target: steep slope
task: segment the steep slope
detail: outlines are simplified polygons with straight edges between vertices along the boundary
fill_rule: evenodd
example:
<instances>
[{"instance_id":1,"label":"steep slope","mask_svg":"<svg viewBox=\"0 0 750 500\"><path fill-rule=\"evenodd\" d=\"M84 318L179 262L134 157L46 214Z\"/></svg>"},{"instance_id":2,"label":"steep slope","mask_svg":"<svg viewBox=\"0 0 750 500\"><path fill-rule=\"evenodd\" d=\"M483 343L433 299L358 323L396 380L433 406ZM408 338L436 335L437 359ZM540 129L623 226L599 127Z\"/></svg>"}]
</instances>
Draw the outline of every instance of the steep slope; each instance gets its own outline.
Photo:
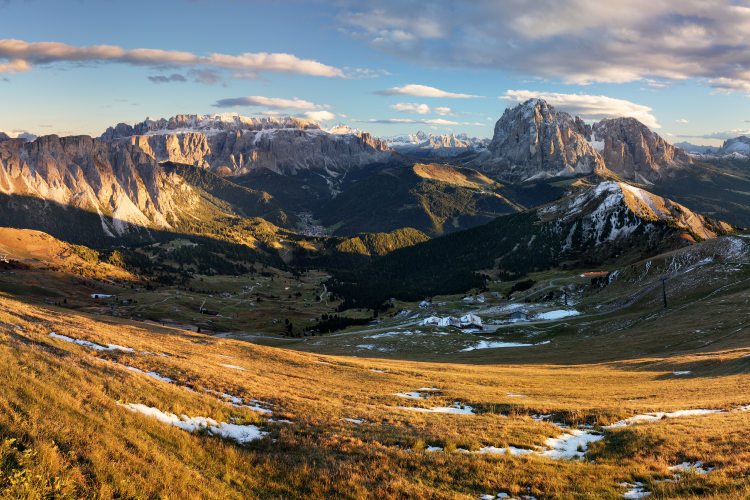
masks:
<instances>
[{"instance_id":1,"label":"steep slope","mask_svg":"<svg viewBox=\"0 0 750 500\"><path fill-rule=\"evenodd\" d=\"M297 217L288 211L269 194L265 192L244 187L204 169L190 165L170 162L164 162L160 165L168 174L175 173L183 179L193 187L217 199L226 202L231 206L230 211L241 217L261 217L281 227L293 227L297 222Z\"/></svg>"},{"instance_id":2,"label":"steep slope","mask_svg":"<svg viewBox=\"0 0 750 500\"><path fill-rule=\"evenodd\" d=\"M692 167L676 171L670 178L659 180L647 189L653 192L677 201L711 217L720 218L732 224L750 228L750 159L737 155L711 156L694 156Z\"/></svg>"},{"instance_id":3,"label":"steep slope","mask_svg":"<svg viewBox=\"0 0 750 500\"><path fill-rule=\"evenodd\" d=\"M82 276L113 280L132 280L136 278L121 266L112 264L116 259L100 258L99 253L88 248L61 241L43 232L31 230L0 227L0 266L6 261L5 265L12 270L15 264L11 261L19 261L23 267L28 266L32 268L47 267Z\"/></svg>"},{"instance_id":4,"label":"steep slope","mask_svg":"<svg viewBox=\"0 0 750 500\"><path fill-rule=\"evenodd\" d=\"M482 224L501 214L513 213L521 209L520 205L512 201L513 192L476 171L471 169L439 164L416 164L412 166L381 170L375 174L354 184L336 197L321 206L319 213L322 221L326 226L333 227L337 235L351 235L361 232L386 232L402 227L412 227L431 235L437 235Z\"/></svg>"},{"instance_id":5,"label":"steep slope","mask_svg":"<svg viewBox=\"0 0 750 500\"><path fill-rule=\"evenodd\" d=\"M628 262L690 244L694 241L730 232L734 229L728 224L703 217L678 204L625 184L608 181L586 188L582 191L537 209L501 217L486 225L455 233L394 252L356 273L339 273L331 288L344 297L361 305L377 306L390 296L414 300L437 294L462 292L470 288L483 286L485 278L475 273L484 269L495 269L502 273L518 275L562 265L576 267L597 265L615 259L621 262Z\"/></svg>"},{"instance_id":6,"label":"steep slope","mask_svg":"<svg viewBox=\"0 0 750 500\"><path fill-rule=\"evenodd\" d=\"M606 119L594 124L591 129L590 139L593 144L603 144L597 148L608 169L624 178L643 183L650 184L667 177L673 176L676 170L692 165L691 157L682 149L672 145L639 121L633 118Z\"/></svg>"},{"instance_id":7,"label":"steep slope","mask_svg":"<svg viewBox=\"0 0 750 500\"><path fill-rule=\"evenodd\" d=\"M296 224L296 217L285 212L269 194L239 186L208 171L188 165L168 164L160 165L137 147L128 144L100 142L87 136L69 137L45 136L31 142L14 139L0 142L0 224L20 228L34 229L47 232L58 238L75 243L101 247L175 237L173 233L201 234L225 239L236 232L234 226L241 228L240 219L262 217L282 226Z\"/></svg>"},{"instance_id":8,"label":"steep slope","mask_svg":"<svg viewBox=\"0 0 750 500\"><path fill-rule=\"evenodd\" d=\"M507 109L496 124L493 138L487 153L479 155L471 160L472 165L503 180L519 182L543 178L571 176L595 172L607 175L608 171L624 179L636 182L650 184L674 176L675 172L691 165L692 161L685 151L672 145L634 118L620 118L606 119L592 125L586 124L579 118L557 110L542 99L531 99L515 107Z\"/></svg>"},{"instance_id":9,"label":"steep slope","mask_svg":"<svg viewBox=\"0 0 750 500\"><path fill-rule=\"evenodd\" d=\"M281 118L250 118L237 115L178 115L169 119L147 120L132 126L121 124L107 130L100 138L104 141L129 143L139 147L157 161L170 161L195 165L225 175L237 175L263 168L287 175L311 169L333 178L349 169L381 160L389 154L384 142L363 132L331 133L322 129L316 122L289 117Z\"/></svg>"},{"instance_id":10,"label":"steep slope","mask_svg":"<svg viewBox=\"0 0 750 500\"><path fill-rule=\"evenodd\" d=\"M19 197L35 198L97 214L100 220L100 231L111 237L122 236L139 228L149 228L170 230L179 212L176 193L190 189L180 178L166 174L152 159L137 148L127 145L111 145L94 140L87 136L63 137L52 135L39 138L32 142L13 140L0 142L0 191L6 201L4 215L13 210L6 202Z\"/></svg>"},{"instance_id":11,"label":"steep slope","mask_svg":"<svg viewBox=\"0 0 750 500\"><path fill-rule=\"evenodd\" d=\"M586 126L580 119L574 119L567 113L557 110L541 99L530 99L522 104L506 110L495 126L494 135L486 153L474 161L478 169L494 175L502 180L514 182L591 173L604 168L602 160L585 138Z\"/></svg>"}]
</instances>

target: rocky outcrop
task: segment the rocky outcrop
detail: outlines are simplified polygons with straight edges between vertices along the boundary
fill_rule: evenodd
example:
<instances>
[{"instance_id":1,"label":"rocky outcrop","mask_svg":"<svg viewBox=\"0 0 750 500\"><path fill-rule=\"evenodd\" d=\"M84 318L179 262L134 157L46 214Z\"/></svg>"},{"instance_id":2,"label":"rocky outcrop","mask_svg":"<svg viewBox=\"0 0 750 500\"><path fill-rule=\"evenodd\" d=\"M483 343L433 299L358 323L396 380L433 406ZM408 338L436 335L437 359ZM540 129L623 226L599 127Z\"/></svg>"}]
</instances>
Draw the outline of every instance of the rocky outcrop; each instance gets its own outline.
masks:
<instances>
[{"instance_id":1,"label":"rocky outcrop","mask_svg":"<svg viewBox=\"0 0 750 500\"><path fill-rule=\"evenodd\" d=\"M479 157L475 162L480 169L503 180L514 182L591 173L605 167L602 159L586 139L587 127L579 118L574 119L567 113L557 111L542 99L531 99L518 106L507 109L495 125L494 136L488 148L488 153Z\"/></svg>"},{"instance_id":2,"label":"rocky outcrop","mask_svg":"<svg viewBox=\"0 0 750 500\"><path fill-rule=\"evenodd\" d=\"M52 135L38 138L32 142L21 140L7 140L0 143L0 194L34 198L77 208L98 214L105 234L113 237L127 234L133 227L171 229L170 222L181 209L177 204L176 192L190 188L177 176L168 176L151 157L138 148L127 144L109 144L84 136L59 137Z\"/></svg>"},{"instance_id":3,"label":"rocky outcrop","mask_svg":"<svg viewBox=\"0 0 750 500\"><path fill-rule=\"evenodd\" d=\"M602 120L591 127L591 133L588 138L594 143L603 143L599 151L608 169L626 179L641 183L649 184L657 182L673 175L676 170L693 164L690 156L682 149L674 146L634 118L615 118Z\"/></svg>"},{"instance_id":4,"label":"rocky outcrop","mask_svg":"<svg viewBox=\"0 0 750 500\"><path fill-rule=\"evenodd\" d=\"M0 132L0 141L3 141L9 139L11 138L6 134L4 132Z\"/></svg>"},{"instance_id":5,"label":"rocky outcrop","mask_svg":"<svg viewBox=\"0 0 750 500\"><path fill-rule=\"evenodd\" d=\"M550 222L569 228L568 235L563 235L566 248L582 242L593 247L601 243L617 241L626 242L631 238L642 235L648 236L655 245L659 239L668 237L676 241L692 242L728 234L737 229L724 222L703 216L676 202L622 182L605 181L539 209L538 213L543 221Z\"/></svg>"},{"instance_id":6,"label":"rocky outcrop","mask_svg":"<svg viewBox=\"0 0 750 500\"><path fill-rule=\"evenodd\" d=\"M107 130L100 138L105 141L127 142L140 148L157 161L171 161L196 165L224 175L239 175L262 167L281 174L294 174L302 170L313 169L335 177L340 171L383 160L389 154L386 143L363 132L331 133L322 129L316 122L289 117L280 119L266 118L249 118L236 115L179 115L166 120L147 120L133 126L121 124Z\"/></svg>"},{"instance_id":7,"label":"rocky outcrop","mask_svg":"<svg viewBox=\"0 0 750 500\"><path fill-rule=\"evenodd\" d=\"M673 175L677 170L691 165L692 161L685 151L672 145L634 118L622 118L606 119L592 125L585 124L579 117L572 118L568 113L558 111L541 99L531 99L515 107L507 109L496 124L494 135L487 154L479 155L473 162L474 167L504 180L515 182L609 171L627 180L649 184L663 180Z\"/></svg>"}]
</instances>

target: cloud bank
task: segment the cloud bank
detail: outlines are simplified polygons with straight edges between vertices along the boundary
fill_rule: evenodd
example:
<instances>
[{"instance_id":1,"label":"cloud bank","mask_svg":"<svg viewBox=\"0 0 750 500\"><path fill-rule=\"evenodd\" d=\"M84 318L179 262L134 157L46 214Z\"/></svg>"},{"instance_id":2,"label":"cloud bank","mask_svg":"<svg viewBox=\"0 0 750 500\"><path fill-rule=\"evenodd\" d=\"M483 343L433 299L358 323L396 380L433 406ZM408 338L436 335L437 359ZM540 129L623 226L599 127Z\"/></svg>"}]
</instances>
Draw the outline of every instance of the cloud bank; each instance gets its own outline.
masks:
<instances>
[{"instance_id":1,"label":"cloud bank","mask_svg":"<svg viewBox=\"0 0 750 500\"><path fill-rule=\"evenodd\" d=\"M30 71L34 66L64 62L83 62L96 63L109 62L127 64L138 66L166 66L222 69L242 73L270 72L328 77L347 77L343 70L312 60L299 58L291 54L281 53L245 53L237 55L214 53L203 55L180 51L141 48L137 49L126 49L111 45L103 45L78 47L58 42L43 42L29 43L21 40L9 39L1 39L0 44L0 74Z\"/></svg>"},{"instance_id":2,"label":"cloud bank","mask_svg":"<svg viewBox=\"0 0 750 500\"><path fill-rule=\"evenodd\" d=\"M668 0L657 2L645 0L541 0L534 2L521 0L456 2L452 0L435 0L426 8L424 2L415 0L380 0L376 6L351 0L340 0L341 9L336 17L342 29L367 42L373 47L393 56L428 65L447 67L469 67L499 70L516 75L555 79L570 83L649 81L658 87L662 82L694 78L703 79L716 90L750 92L750 4L745 0Z\"/></svg>"},{"instance_id":3,"label":"cloud bank","mask_svg":"<svg viewBox=\"0 0 750 500\"><path fill-rule=\"evenodd\" d=\"M392 119L372 119L360 122L366 123L389 124L420 124L444 126L454 126L458 125L467 126L487 126L483 123L471 122L458 122L441 118L431 119L423 119L419 120L411 119L401 119L396 118Z\"/></svg>"},{"instance_id":4,"label":"cloud bank","mask_svg":"<svg viewBox=\"0 0 750 500\"><path fill-rule=\"evenodd\" d=\"M532 98L539 98L543 99L553 106L573 115L577 115L586 120L600 120L605 118L622 117L634 117L650 128L660 128L658 121L652 113L652 108L625 100L613 98L601 95L573 94L537 92L526 90L507 90L499 99L506 100L512 103L520 103Z\"/></svg>"},{"instance_id":5,"label":"cloud bank","mask_svg":"<svg viewBox=\"0 0 750 500\"><path fill-rule=\"evenodd\" d=\"M260 96L243 96L245 97L227 98L219 100L212 106L222 108L245 107L263 107L273 109L313 110L322 107L314 103L296 98L290 99Z\"/></svg>"},{"instance_id":6,"label":"cloud bank","mask_svg":"<svg viewBox=\"0 0 750 500\"><path fill-rule=\"evenodd\" d=\"M399 87L394 87L387 89L374 92L379 95L389 96L396 95L406 95L422 97L445 98L477 98L482 96L460 93L455 93L446 91L433 87L417 84L410 84Z\"/></svg>"},{"instance_id":7,"label":"cloud bank","mask_svg":"<svg viewBox=\"0 0 750 500\"><path fill-rule=\"evenodd\" d=\"M438 107L432 108L426 104L410 103L397 103L388 107L397 111L413 113L423 115L433 113L441 115L449 115L453 113L450 107Z\"/></svg>"}]
</instances>

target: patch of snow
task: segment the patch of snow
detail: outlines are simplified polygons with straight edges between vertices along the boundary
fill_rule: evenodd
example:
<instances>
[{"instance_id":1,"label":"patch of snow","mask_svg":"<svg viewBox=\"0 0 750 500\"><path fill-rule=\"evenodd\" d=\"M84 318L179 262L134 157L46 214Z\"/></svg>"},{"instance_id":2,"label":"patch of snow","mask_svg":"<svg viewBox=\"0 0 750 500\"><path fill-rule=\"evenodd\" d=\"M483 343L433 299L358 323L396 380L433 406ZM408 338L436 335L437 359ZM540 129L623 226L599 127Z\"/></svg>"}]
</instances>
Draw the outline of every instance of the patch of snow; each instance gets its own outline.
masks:
<instances>
[{"instance_id":1,"label":"patch of snow","mask_svg":"<svg viewBox=\"0 0 750 500\"><path fill-rule=\"evenodd\" d=\"M390 331L392 332L387 332L368 336L365 338L371 339L375 339L388 337L395 336L403 334L404 335L409 335L413 333L410 331Z\"/></svg>"},{"instance_id":2,"label":"patch of snow","mask_svg":"<svg viewBox=\"0 0 750 500\"><path fill-rule=\"evenodd\" d=\"M704 468L702 462L698 461L693 463L688 462L684 462L680 464L674 466L670 466L667 468L671 471L677 471L683 473L693 473L701 475L704 475L714 470L714 468Z\"/></svg>"},{"instance_id":3,"label":"patch of snow","mask_svg":"<svg viewBox=\"0 0 750 500\"><path fill-rule=\"evenodd\" d=\"M483 340L472 346L469 346L461 350L460 352L466 352L475 350L497 348L524 347L530 347L536 344L527 344L514 342L491 341Z\"/></svg>"},{"instance_id":4,"label":"patch of snow","mask_svg":"<svg viewBox=\"0 0 750 500\"><path fill-rule=\"evenodd\" d=\"M76 339L63 335L54 332L50 332L49 336L56 339L76 344L100 351L115 350L129 352L135 352L132 348L125 347L114 344L109 344L105 346L92 342L84 340Z\"/></svg>"},{"instance_id":5,"label":"patch of snow","mask_svg":"<svg viewBox=\"0 0 750 500\"><path fill-rule=\"evenodd\" d=\"M537 315L535 319L550 320L554 320L572 316L576 316L580 314L580 312L576 310L568 309L570 310L556 310L544 312Z\"/></svg>"},{"instance_id":6,"label":"patch of snow","mask_svg":"<svg viewBox=\"0 0 750 500\"><path fill-rule=\"evenodd\" d=\"M107 294L92 294L90 295L92 299L99 299L110 298L115 297L115 295Z\"/></svg>"},{"instance_id":7,"label":"patch of snow","mask_svg":"<svg viewBox=\"0 0 750 500\"><path fill-rule=\"evenodd\" d=\"M428 399L428 396L423 394L419 392L409 392L407 393L399 393L393 394L396 396L413 399Z\"/></svg>"},{"instance_id":8,"label":"patch of snow","mask_svg":"<svg viewBox=\"0 0 750 500\"><path fill-rule=\"evenodd\" d=\"M510 397L528 397L528 396L521 394L519 394L507 393L507 396Z\"/></svg>"},{"instance_id":9,"label":"patch of snow","mask_svg":"<svg viewBox=\"0 0 750 500\"><path fill-rule=\"evenodd\" d=\"M494 454L518 456L537 453L535 450L510 446L501 448L490 446L480 448L477 453L486 454Z\"/></svg>"},{"instance_id":10,"label":"patch of snow","mask_svg":"<svg viewBox=\"0 0 750 500\"><path fill-rule=\"evenodd\" d=\"M608 429L622 428L628 426L639 423L658 421L665 418L675 418L687 416L694 416L718 413L724 413L724 410L714 409L692 409L688 410L680 410L672 412L660 412L638 415L617 422L603 428Z\"/></svg>"},{"instance_id":11,"label":"patch of snow","mask_svg":"<svg viewBox=\"0 0 750 500\"><path fill-rule=\"evenodd\" d=\"M347 418L343 418L342 420L357 424L360 424L364 422L364 420L362 419Z\"/></svg>"},{"instance_id":12,"label":"patch of snow","mask_svg":"<svg viewBox=\"0 0 750 500\"><path fill-rule=\"evenodd\" d=\"M229 364L221 364L220 362L220 366L227 367L225 368L230 368L239 370L246 371L246 369L240 366Z\"/></svg>"},{"instance_id":13,"label":"patch of snow","mask_svg":"<svg viewBox=\"0 0 750 500\"><path fill-rule=\"evenodd\" d=\"M375 369L371 368L370 371L378 373L388 373L387 370Z\"/></svg>"},{"instance_id":14,"label":"patch of snow","mask_svg":"<svg viewBox=\"0 0 750 500\"><path fill-rule=\"evenodd\" d=\"M684 371L675 371L674 370L673 375L678 376L683 375L687 375L692 373L692 371L688 370Z\"/></svg>"},{"instance_id":15,"label":"patch of snow","mask_svg":"<svg viewBox=\"0 0 750 500\"><path fill-rule=\"evenodd\" d=\"M189 417L185 415L178 416L174 414L160 411L156 408L134 403L126 404L122 404L118 403L118 405L123 406L132 412L142 414L156 419L161 422L181 429L188 432L193 432L205 429L210 434L227 439L231 439L241 444L246 444L254 440L259 439L268 434L253 425L240 425L221 422L205 417Z\"/></svg>"},{"instance_id":16,"label":"patch of snow","mask_svg":"<svg viewBox=\"0 0 750 500\"><path fill-rule=\"evenodd\" d=\"M474 415L473 407L466 405L462 405L458 402L455 402L452 406L444 407L423 408L411 407L407 407L399 406L398 408L406 410L423 412L432 413L448 413L455 414Z\"/></svg>"},{"instance_id":17,"label":"patch of snow","mask_svg":"<svg viewBox=\"0 0 750 500\"><path fill-rule=\"evenodd\" d=\"M122 365L128 370L143 374L152 378L165 382L170 383L174 382L173 380L167 377L162 376L156 372L150 371L152 372L145 372L142 370L135 367L130 366L126 365Z\"/></svg>"},{"instance_id":18,"label":"patch of snow","mask_svg":"<svg viewBox=\"0 0 750 500\"><path fill-rule=\"evenodd\" d=\"M581 459L584 455L589 444L600 440L605 437L600 434L596 434L592 432L575 429L570 429L569 431L555 438L549 438L543 443L550 449L541 452L542 455L555 459Z\"/></svg>"},{"instance_id":19,"label":"patch of snow","mask_svg":"<svg viewBox=\"0 0 750 500\"><path fill-rule=\"evenodd\" d=\"M622 498L627 499L637 499L644 498L652 494L645 490L642 483L636 482L635 484L625 483L621 483L619 486L630 488L624 493Z\"/></svg>"}]
</instances>

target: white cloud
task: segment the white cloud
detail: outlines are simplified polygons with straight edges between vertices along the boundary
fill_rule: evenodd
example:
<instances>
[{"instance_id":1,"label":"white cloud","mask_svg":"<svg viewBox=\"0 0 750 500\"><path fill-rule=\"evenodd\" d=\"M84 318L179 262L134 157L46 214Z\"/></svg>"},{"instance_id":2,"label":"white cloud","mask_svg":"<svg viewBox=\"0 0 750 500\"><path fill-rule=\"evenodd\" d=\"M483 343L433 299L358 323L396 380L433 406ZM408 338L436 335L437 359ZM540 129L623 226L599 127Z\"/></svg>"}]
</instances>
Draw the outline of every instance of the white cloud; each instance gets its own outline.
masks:
<instances>
[{"instance_id":1,"label":"white cloud","mask_svg":"<svg viewBox=\"0 0 750 500\"><path fill-rule=\"evenodd\" d=\"M16 73L21 72L31 71L31 67L27 61L19 59L11 59L6 62L0 62L0 74L12 74Z\"/></svg>"},{"instance_id":2,"label":"white cloud","mask_svg":"<svg viewBox=\"0 0 750 500\"><path fill-rule=\"evenodd\" d=\"M600 120L604 118L621 117L634 117L650 128L661 128L652 112L652 108L625 100L613 98L601 95L573 94L535 92L527 90L507 90L504 95L498 98L515 103L522 102L532 98L539 98L543 99L553 106L588 120Z\"/></svg>"},{"instance_id":3,"label":"white cloud","mask_svg":"<svg viewBox=\"0 0 750 500\"><path fill-rule=\"evenodd\" d=\"M730 78L724 77L714 78L709 80L709 85L713 88L720 92L724 92L729 93L737 91L750 93L750 75L748 75L746 79Z\"/></svg>"},{"instance_id":4,"label":"white cloud","mask_svg":"<svg viewBox=\"0 0 750 500\"><path fill-rule=\"evenodd\" d=\"M180 51L153 49L125 49L118 46L104 45L79 47L57 42L45 42L29 43L21 40L9 39L1 39L0 44L0 59L8 62L0 62L0 74L32 70L32 66L60 62L114 62L140 66L161 66L200 67L229 70L251 74L258 72L288 73L329 77L347 77L343 70L314 60L301 59L291 54L279 53L246 53L235 55L212 53L201 55Z\"/></svg>"},{"instance_id":5,"label":"white cloud","mask_svg":"<svg viewBox=\"0 0 750 500\"><path fill-rule=\"evenodd\" d=\"M750 137L750 129L734 129L730 130L722 131L708 133L700 135L682 136L680 137L696 138L725 140L741 136L746 136Z\"/></svg>"},{"instance_id":6,"label":"white cloud","mask_svg":"<svg viewBox=\"0 0 750 500\"><path fill-rule=\"evenodd\" d=\"M677 124L678 123L684 124L689 123L689 120L688 120L684 118L682 118L675 120Z\"/></svg>"},{"instance_id":7,"label":"white cloud","mask_svg":"<svg viewBox=\"0 0 750 500\"><path fill-rule=\"evenodd\" d=\"M281 109L312 110L322 107L311 102L296 98L292 99L258 96L246 96L242 97L219 99L213 106L223 108L249 106L264 107L272 109Z\"/></svg>"},{"instance_id":8,"label":"white cloud","mask_svg":"<svg viewBox=\"0 0 750 500\"><path fill-rule=\"evenodd\" d=\"M442 90L433 87L417 84L409 84L399 87L395 87L388 89L377 91L374 93L381 95L408 95L422 97L449 98L473 98L482 97L482 96L460 93L455 93Z\"/></svg>"},{"instance_id":9,"label":"white cloud","mask_svg":"<svg viewBox=\"0 0 750 500\"><path fill-rule=\"evenodd\" d=\"M428 114L432 111L429 106L425 104L409 103L399 103L388 106L392 109L403 112L408 112L420 114Z\"/></svg>"},{"instance_id":10,"label":"white cloud","mask_svg":"<svg viewBox=\"0 0 750 500\"><path fill-rule=\"evenodd\" d=\"M424 115L432 113L444 116L453 114L451 108L447 107L440 107L430 108L427 104L409 103L397 103L388 107L401 112L409 112Z\"/></svg>"},{"instance_id":11,"label":"white cloud","mask_svg":"<svg viewBox=\"0 0 750 500\"><path fill-rule=\"evenodd\" d=\"M311 120L318 121L326 121L334 119L335 115L329 111L323 110L317 111L309 111L304 113L305 117Z\"/></svg>"},{"instance_id":12,"label":"white cloud","mask_svg":"<svg viewBox=\"0 0 750 500\"><path fill-rule=\"evenodd\" d=\"M459 122L448 120L442 118L428 119L421 119L417 120L413 119L404 119L395 118L391 119L371 119L364 122L368 123L389 124L423 124L428 125L451 126L455 126L459 125L464 126L486 126L486 124L474 122Z\"/></svg>"},{"instance_id":13,"label":"white cloud","mask_svg":"<svg viewBox=\"0 0 750 500\"><path fill-rule=\"evenodd\" d=\"M521 0L457 2L453 0L433 0L428 7L420 0L380 0L375 8L366 2L338 0L342 7L337 18L343 29L361 39L369 41L372 47L397 57L431 66L478 67L517 75L555 79L570 83L647 81L650 86L659 87L673 81L692 78L709 79L716 89L750 91L750 46L746 40L750 29L750 4L745 0L670 0L658 2L651 0L543 0L531 2Z\"/></svg>"}]
</instances>

